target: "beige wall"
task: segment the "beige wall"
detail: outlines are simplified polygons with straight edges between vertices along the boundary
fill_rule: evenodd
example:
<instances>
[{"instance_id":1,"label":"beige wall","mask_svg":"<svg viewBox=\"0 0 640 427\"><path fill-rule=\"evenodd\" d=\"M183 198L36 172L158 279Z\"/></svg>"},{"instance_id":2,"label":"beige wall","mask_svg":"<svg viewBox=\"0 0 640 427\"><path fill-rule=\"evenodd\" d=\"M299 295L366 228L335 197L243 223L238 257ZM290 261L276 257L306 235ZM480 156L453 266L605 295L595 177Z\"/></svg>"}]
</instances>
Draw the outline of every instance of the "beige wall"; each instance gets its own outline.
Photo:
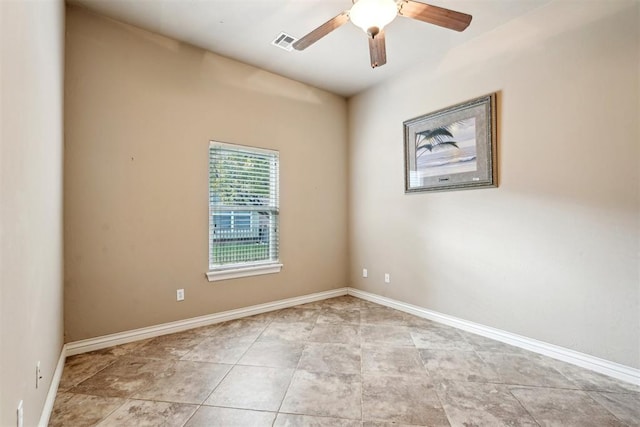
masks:
<instances>
[{"instance_id":1,"label":"beige wall","mask_svg":"<svg viewBox=\"0 0 640 427\"><path fill-rule=\"evenodd\" d=\"M38 422L63 344L63 304L62 189L64 33L64 3L60 1L0 1L0 91L1 95L0 152L0 426L15 426L18 402L24 400L24 426L35 426ZM39 360L41 364L43 379L38 389L35 388L35 367Z\"/></svg>"},{"instance_id":2,"label":"beige wall","mask_svg":"<svg viewBox=\"0 0 640 427\"><path fill-rule=\"evenodd\" d=\"M71 7L67 11L65 214L65 340L72 341L346 286L348 272L346 192L347 172L347 108L345 99L226 58ZM207 282L208 214L208 144L211 139L279 150L281 165L281 257L284 267L281 273L212 283ZM177 288L185 288L186 301L178 303L175 296Z\"/></svg>"},{"instance_id":3,"label":"beige wall","mask_svg":"<svg viewBox=\"0 0 640 427\"><path fill-rule=\"evenodd\" d=\"M634 367L640 367L639 186L639 28L638 2L585 2L577 10L574 2L553 2L451 52L436 62L421 64L396 79L350 99L350 222L351 284L357 288ZM499 188L413 195L403 195L403 120L499 90ZM384 285L383 273L391 273L391 284ZM369 279L361 278L362 267L369 268Z\"/></svg>"}]
</instances>

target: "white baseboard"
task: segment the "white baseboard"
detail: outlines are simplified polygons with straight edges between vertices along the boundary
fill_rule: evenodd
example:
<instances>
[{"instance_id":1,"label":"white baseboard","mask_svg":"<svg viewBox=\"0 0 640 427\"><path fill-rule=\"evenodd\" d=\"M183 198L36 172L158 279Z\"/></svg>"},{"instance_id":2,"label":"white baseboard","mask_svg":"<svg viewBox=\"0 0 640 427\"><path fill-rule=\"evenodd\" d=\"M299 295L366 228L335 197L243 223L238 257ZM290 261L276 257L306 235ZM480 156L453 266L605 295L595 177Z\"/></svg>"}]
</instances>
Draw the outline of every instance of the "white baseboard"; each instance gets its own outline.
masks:
<instances>
[{"instance_id":1,"label":"white baseboard","mask_svg":"<svg viewBox=\"0 0 640 427\"><path fill-rule=\"evenodd\" d=\"M259 314L303 304L340 296L347 295L349 288L339 288L333 290L306 295L238 309L152 326L69 343L65 344L62 349L43 408L38 426L47 427L51 415L64 367L66 357L136 341L204 326Z\"/></svg>"},{"instance_id":2,"label":"white baseboard","mask_svg":"<svg viewBox=\"0 0 640 427\"><path fill-rule=\"evenodd\" d=\"M353 288L348 288L348 294L366 300L414 315L486 337L572 364L615 378L640 386L640 370L569 349L522 336L502 330L482 325L388 298Z\"/></svg>"},{"instance_id":3,"label":"white baseboard","mask_svg":"<svg viewBox=\"0 0 640 427\"><path fill-rule=\"evenodd\" d=\"M73 342L66 344L66 356L71 356L140 340L178 332L186 330L250 316L321 300L348 294L348 288L340 288L338 289L316 293L238 309L157 325Z\"/></svg>"},{"instance_id":4,"label":"white baseboard","mask_svg":"<svg viewBox=\"0 0 640 427\"><path fill-rule=\"evenodd\" d=\"M65 362L66 358L66 344L62 349L57 363L47 395L38 425L38 427L48 427L50 416L52 412L54 405Z\"/></svg>"},{"instance_id":5,"label":"white baseboard","mask_svg":"<svg viewBox=\"0 0 640 427\"><path fill-rule=\"evenodd\" d=\"M64 365L65 358L69 356L145 339L254 315L339 296L350 295L427 319L480 335L547 356L635 384L640 386L640 370L629 367L572 350L458 318L353 288L341 288L333 290L212 314L108 335L64 344L44 406L39 425L44 427L48 424Z\"/></svg>"}]
</instances>

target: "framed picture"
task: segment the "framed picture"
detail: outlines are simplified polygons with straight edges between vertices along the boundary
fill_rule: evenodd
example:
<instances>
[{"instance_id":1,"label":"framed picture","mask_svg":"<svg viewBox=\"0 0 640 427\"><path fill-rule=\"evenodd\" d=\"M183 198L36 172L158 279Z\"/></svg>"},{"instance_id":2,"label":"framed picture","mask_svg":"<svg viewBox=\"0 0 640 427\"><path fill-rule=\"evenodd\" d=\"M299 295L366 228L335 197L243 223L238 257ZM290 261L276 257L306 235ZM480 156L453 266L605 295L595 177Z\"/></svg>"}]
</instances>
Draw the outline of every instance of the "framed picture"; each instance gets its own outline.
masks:
<instances>
[{"instance_id":1,"label":"framed picture","mask_svg":"<svg viewBox=\"0 0 640 427\"><path fill-rule=\"evenodd\" d=\"M450 107L408 120L404 122L405 166L405 193L467 189L497 186L496 105L496 92Z\"/></svg>"}]
</instances>

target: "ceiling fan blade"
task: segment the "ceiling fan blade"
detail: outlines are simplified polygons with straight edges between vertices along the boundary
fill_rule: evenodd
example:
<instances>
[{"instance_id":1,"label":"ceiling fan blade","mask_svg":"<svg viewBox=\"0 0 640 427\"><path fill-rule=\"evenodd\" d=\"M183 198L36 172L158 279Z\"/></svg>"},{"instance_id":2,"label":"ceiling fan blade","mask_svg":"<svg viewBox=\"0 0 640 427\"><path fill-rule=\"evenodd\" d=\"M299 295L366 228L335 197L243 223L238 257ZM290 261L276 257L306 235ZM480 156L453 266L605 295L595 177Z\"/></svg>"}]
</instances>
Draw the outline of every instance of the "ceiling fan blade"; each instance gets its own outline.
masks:
<instances>
[{"instance_id":1,"label":"ceiling fan blade","mask_svg":"<svg viewBox=\"0 0 640 427\"><path fill-rule=\"evenodd\" d=\"M295 49L300 51L305 49L320 39L349 21L349 15L348 11L344 11L315 29L295 42L293 46Z\"/></svg>"},{"instance_id":2,"label":"ceiling fan blade","mask_svg":"<svg viewBox=\"0 0 640 427\"><path fill-rule=\"evenodd\" d=\"M386 64L386 55L385 36L384 31L381 31L373 37L369 37L369 46L371 62L371 67L375 68Z\"/></svg>"},{"instance_id":3,"label":"ceiling fan blade","mask_svg":"<svg viewBox=\"0 0 640 427\"><path fill-rule=\"evenodd\" d=\"M399 15L423 21L432 24L457 31L463 31L468 27L472 19L471 15L466 14L459 12L410 0L402 0L399 4Z\"/></svg>"}]
</instances>

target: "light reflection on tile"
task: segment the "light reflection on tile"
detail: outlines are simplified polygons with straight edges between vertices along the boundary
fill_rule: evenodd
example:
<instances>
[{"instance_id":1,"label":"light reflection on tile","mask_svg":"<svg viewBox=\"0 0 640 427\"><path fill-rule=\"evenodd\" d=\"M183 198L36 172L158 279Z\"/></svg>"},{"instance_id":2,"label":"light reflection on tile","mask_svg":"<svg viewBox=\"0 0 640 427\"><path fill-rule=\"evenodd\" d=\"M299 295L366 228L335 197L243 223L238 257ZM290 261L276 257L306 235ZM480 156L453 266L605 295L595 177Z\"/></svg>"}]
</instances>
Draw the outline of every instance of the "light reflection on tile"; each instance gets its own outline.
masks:
<instances>
[{"instance_id":1,"label":"light reflection on tile","mask_svg":"<svg viewBox=\"0 0 640 427\"><path fill-rule=\"evenodd\" d=\"M270 411L277 411L281 403L293 374L293 369L247 366L236 365L204 403L206 405Z\"/></svg>"},{"instance_id":2,"label":"light reflection on tile","mask_svg":"<svg viewBox=\"0 0 640 427\"><path fill-rule=\"evenodd\" d=\"M367 345L362 347L362 369L363 373L380 373L402 375L407 375L414 374L418 375L427 374L426 368L424 366L417 349L410 347L389 347L374 345Z\"/></svg>"},{"instance_id":3,"label":"light reflection on tile","mask_svg":"<svg viewBox=\"0 0 640 427\"><path fill-rule=\"evenodd\" d=\"M479 352L480 357L495 371L497 372L500 378L500 382L508 384L564 388L578 388L576 385L551 366L543 362L536 357L528 357L524 355L514 354Z\"/></svg>"},{"instance_id":4,"label":"light reflection on tile","mask_svg":"<svg viewBox=\"0 0 640 427\"><path fill-rule=\"evenodd\" d=\"M522 405L510 392L508 386L497 384L486 384L466 382L444 382L439 384L436 390L452 425L461 426L485 426L489 427L506 426L538 427L536 423Z\"/></svg>"},{"instance_id":5,"label":"light reflection on tile","mask_svg":"<svg viewBox=\"0 0 640 427\"><path fill-rule=\"evenodd\" d=\"M297 365L303 350L305 344L294 341L267 340L265 341L257 341L250 347L238 362L238 364L245 365L287 368L295 368Z\"/></svg>"},{"instance_id":6,"label":"light reflection on tile","mask_svg":"<svg viewBox=\"0 0 640 427\"><path fill-rule=\"evenodd\" d=\"M361 420L361 399L362 387L360 375L319 373L297 370L292 380L281 407L281 411L287 413L353 419Z\"/></svg>"},{"instance_id":7,"label":"light reflection on tile","mask_svg":"<svg viewBox=\"0 0 640 427\"><path fill-rule=\"evenodd\" d=\"M99 424L102 427L143 426L182 426L192 415L197 409L197 405L190 405L175 403L133 400L129 400Z\"/></svg>"},{"instance_id":8,"label":"light reflection on tile","mask_svg":"<svg viewBox=\"0 0 640 427\"><path fill-rule=\"evenodd\" d=\"M149 364L154 362L148 359L124 357L119 359L111 365L69 390L68 392L109 397L128 397L139 390L149 385L153 380L156 371Z\"/></svg>"},{"instance_id":9,"label":"light reflection on tile","mask_svg":"<svg viewBox=\"0 0 640 427\"><path fill-rule=\"evenodd\" d=\"M430 375L439 380L443 380L482 382L500 382L500 378L498 374L474 352L449 350L435 350L421 349L419 352L421 358Z\"/></svg>"},{"instance_id":10,"label":"light reflection on tile","mask_svg":"<svg viewBox=\"0 0 640 427\"><path fill-rule=\"evenodd\" d=\"M607 409L619 419L627 423L631 426L636 425L640 426L640 393L632 393L628 394L601 392L588 392L589 396Z\"/></svg>"},{"instance_id":11,"label":"light reflection on tile","mask_svg":"<svg viewBox=\"0 0 640 427\"><path fill-rule=\"evenodd\" d=\"M127 399L67 393L58 393L50 419L49 424L50 427L57 427L87 425L94 425L120 407Z\"/></svg>"},{"instance_id":12,"label":"light reflection on tile","mask_svg":"<svg viewBox=\"0 0 640 427\"><path fill-rule=\"evenodd\" d=\"M305 415L285 414L280 413L277 417L273 427L362 427L362 422L355 420L344 419L329 417L321 417Z\"/></svg>"},{"instance_id":13,"label":"light reflection on tile","mask_svg":"<svg viewBox=\"0 0 640 427\"><path fill-rule=\"evenodd\" d=\"M374 421L383 421L415 425L448 426L449 423L433 386L426 373L420 375L400 376L365 374L363 380L363 412L365 420Z\"/></svg>"},{"instance_id":14,"label":"light reflection on tile","mask_svg":"<svg viewBox=\"0 0 640 427\"><path fill-rule=\"evenodd\" d=\"M220 337L212 336L204 339L188 353L183 356L181 360L187 360L203 362L230 364L234 364L240 359L253 343L252 340L244 338L231 338L225 339Z\"/></svg>"},{"instance_id":15,"label":"light reflection on tile","mask_svg":"<svg viewBox=\"0 0 640 427\"><path fill-rule=\"evenodd\" d=\"M342 324L316 324L309 337L309 341L320 342L325 343L360 344L360 329L358 325Z\"/></svg>"},{"instance_id":16,"label":"light reflection on tile","mask_svg":"<svg viewBox=\"0 0 640 427\"><path fill-rule=\"evenodd\" d=\"M181 403L201 404L210 394L232 367L232 365L217 364L187 361L163 361L155 364L156 374L148 387L142 389L132 396L137 399L167 401Z\"/></svg>"},{"instance_id":17,"label":"light reflection on tile","mask_svg":"<svg viewBox=\"0 0 640 427\"><path fill-rule=\"evenodd\" d=\"M298 369L316 372L323 372L349 374L359 374L361 371L361 354L360 347L355 345L327 343L308 343L303 352L300 361L298 365Z\"/></svg>"},{"instance_id":18,"label":"light reflection on tile","mask_svg":"<svg viewBox=\"0 0 640 427\"><path fill-rule=\"evenodd\" d=\"M543 426L592 427L621 427L626 426L604 407L595 401L585 391L575 390L540 388L518 388L512 387L511 392L521 403L539 424Z\"/></svg>"},{"instance_id":19,"label":"light reflection on tile","mask_svg":"<svg viewBox=\"0 0 640 427\"><path fill-rule=\"evenodd\" d=\"M235 426L242 427L271 427L274 421L276 414L275 412L258 411L219 407L201 406L184 427L231 427Z\"/></svg>"},{"instance_id":20,"label":"light reflection on tile","mask_svg":"<svg viewBox=\"0 0 640 427\"><path fill-rule=\"evenodd\" d=\"M113 363L117 360L117 357L109 353L97 352L91 352L68 357L66 360L59 386L59 391L65 391L89 378Z\"/></svg>"},{"instance_id":21,"label":"light reflection on tile","mask_svg":"<svg viewBox=\"0 0 640 427\"><path fill-rule=\"evenodd\" d=\"M376 343L397 346L413 346L413 342L411 334L411 328L406 326L378 325L372 325L364 324L361 328L362 341L367 344L372 343Z\"/></svg>"}]
</instances>

